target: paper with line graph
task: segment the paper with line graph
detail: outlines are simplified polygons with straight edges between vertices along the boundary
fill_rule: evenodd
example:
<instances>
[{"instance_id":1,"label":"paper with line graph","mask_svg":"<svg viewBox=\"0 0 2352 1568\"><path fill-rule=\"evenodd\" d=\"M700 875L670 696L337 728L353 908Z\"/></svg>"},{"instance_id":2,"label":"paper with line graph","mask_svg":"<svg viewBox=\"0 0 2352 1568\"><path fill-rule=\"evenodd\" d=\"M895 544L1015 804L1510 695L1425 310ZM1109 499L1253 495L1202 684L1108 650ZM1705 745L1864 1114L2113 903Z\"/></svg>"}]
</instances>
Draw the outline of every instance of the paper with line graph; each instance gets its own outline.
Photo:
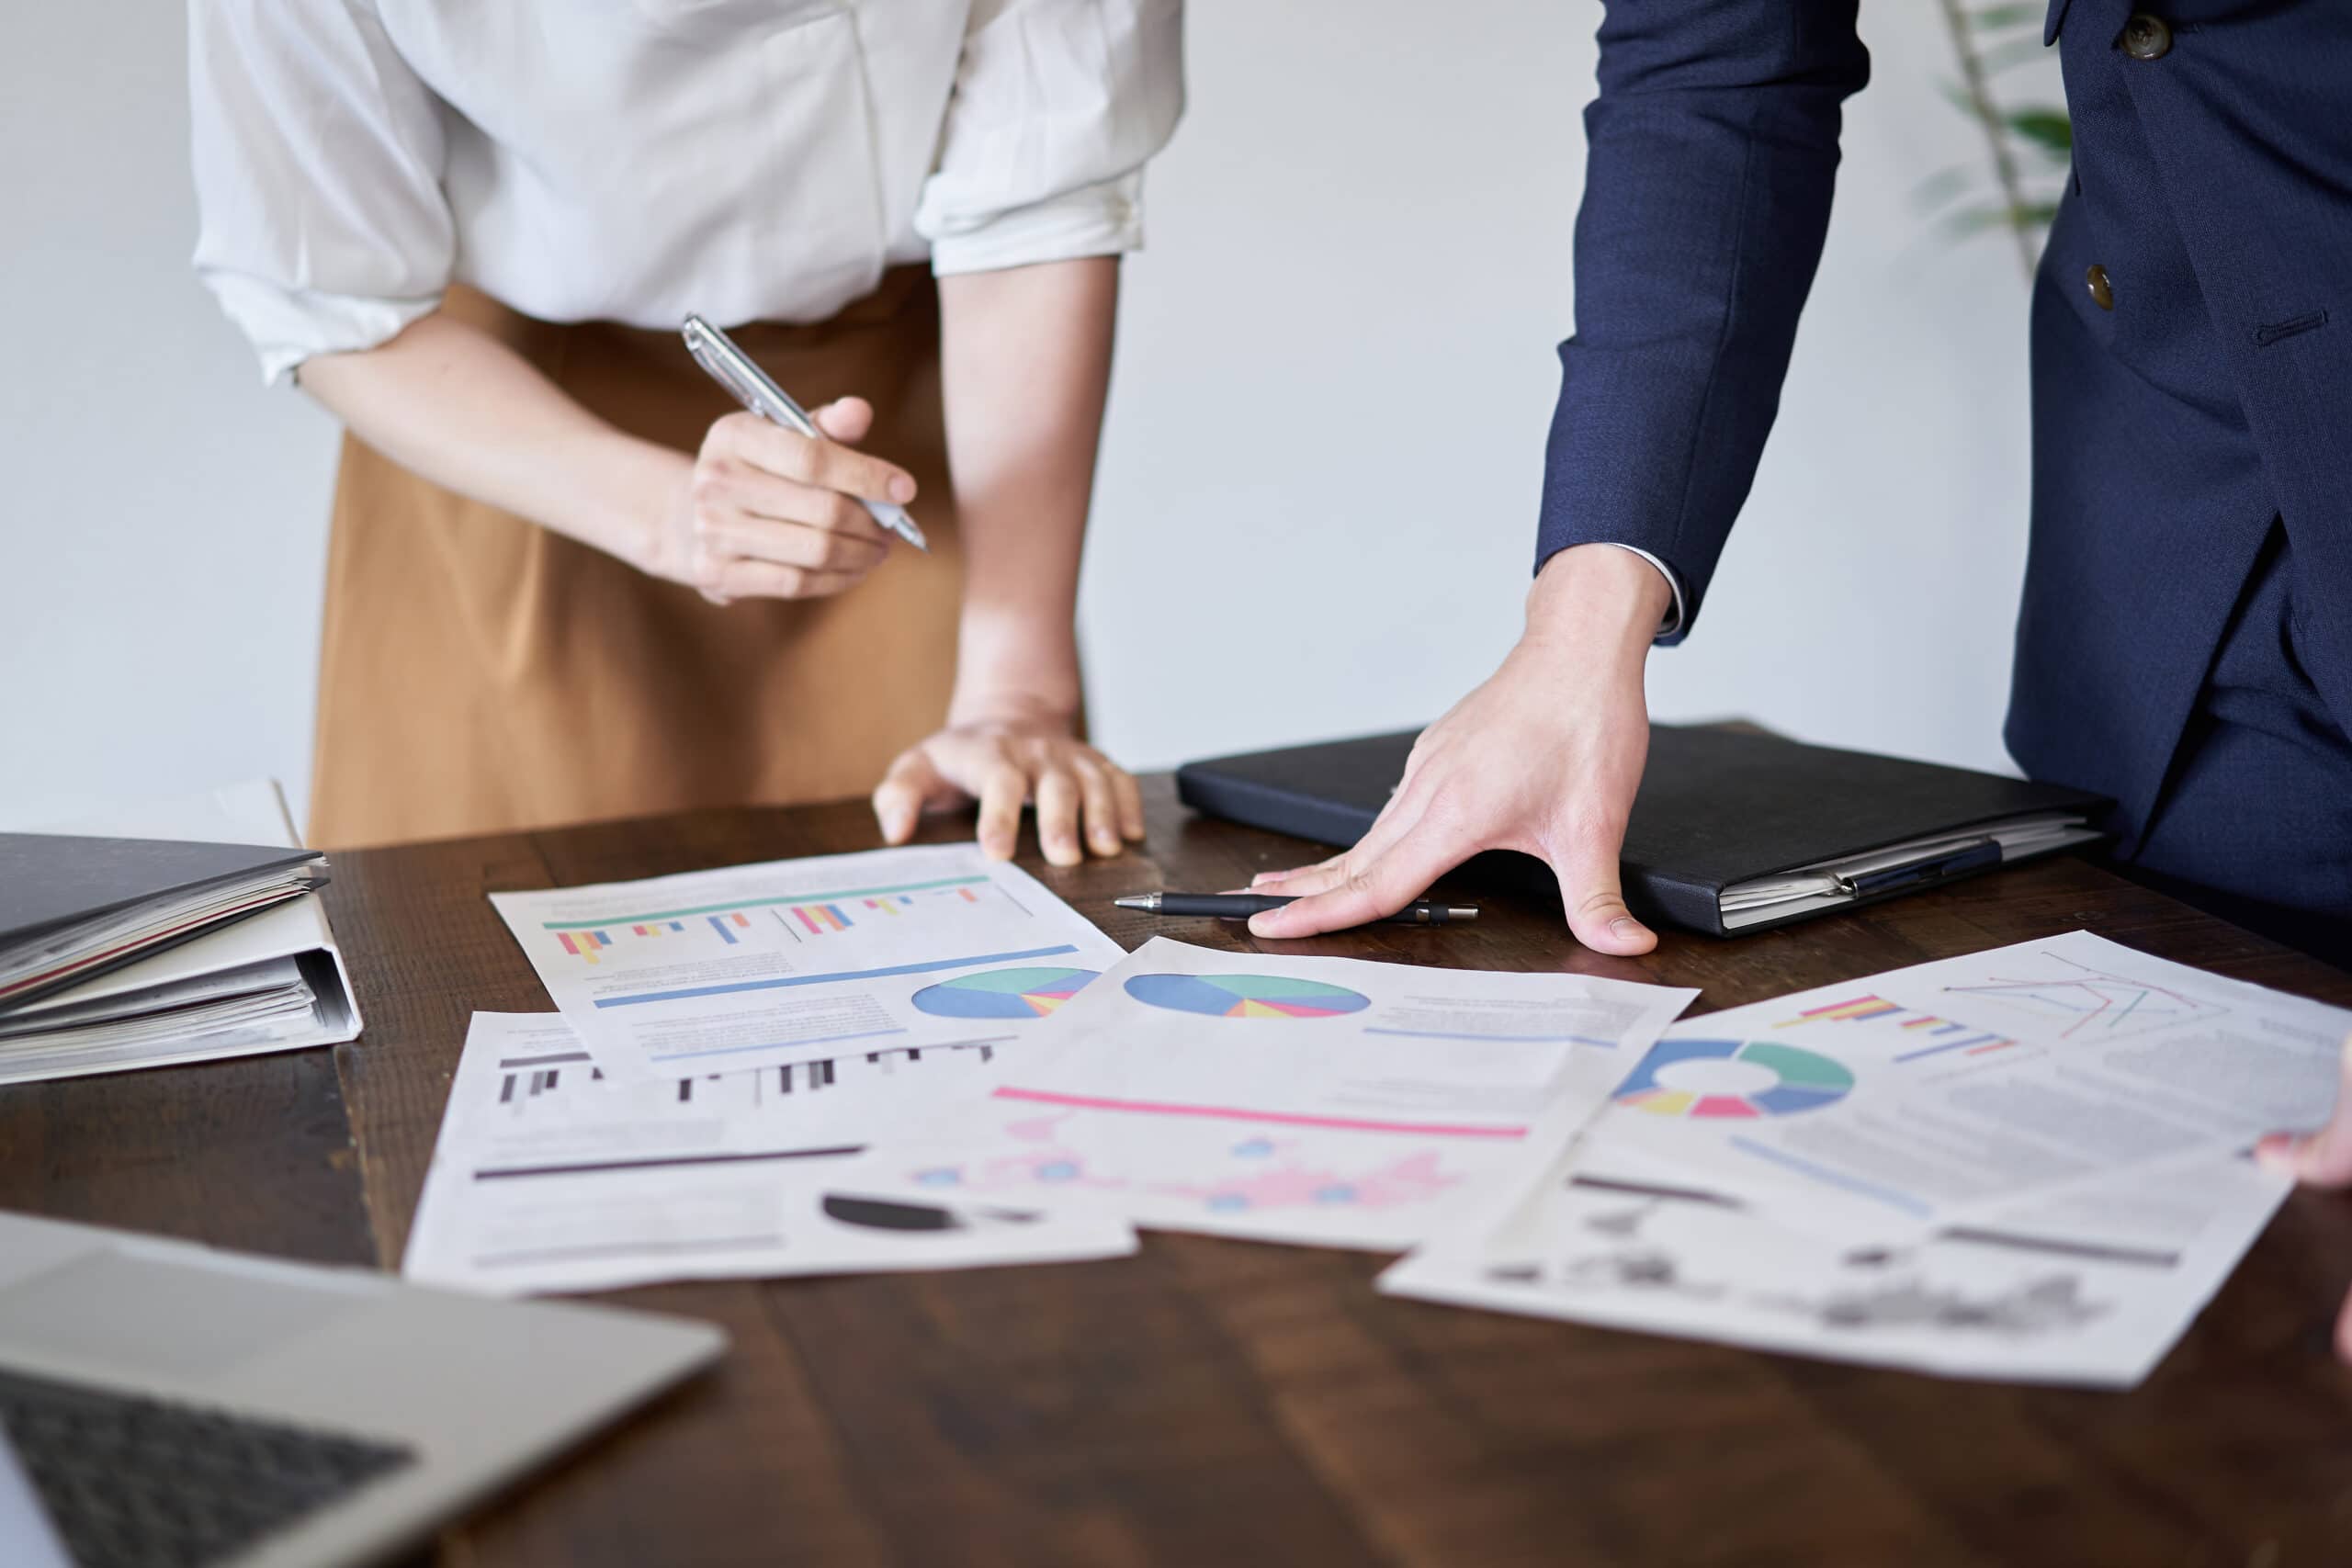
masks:
<instances>
[{"instance_id":1,"label":"paper with line graph","mask_svg":"<svg viewBox=\"0 0 2352 1568\"><path fill-rule=\"evenodd\" d=\"M455 1077L401 1268L413 1280L501 1294L599 1290L670 1280L974 1267L1124 1255L1135 1246L1125 1225L1091 1216L1054 1216L988 1203L910 1202L865 1197L838 1179L862 1146L999 1070L1009 1045L897 1046L718 1075L619 1084L601 1077L570 1024L558 1014L475 1014Z\"/></svg>"},{"instance_id":2,"label":"paper with line graph","mask_svg":"<svg viewBox=\"0 0 2352 1568\"><path fill-rule=\"evenodd\" d=\"M1477 972L1405 964L1216 952L1155 938L1080 993L1057 1016L1045 1050L1010 1064L1001 1082L944 1109L931 1127L879 1145L854 1170L868 1190L944 1201L983 1201L1120 1216L1138 1224L1314 1245L1398 1249L1429 1234L1451 1206L1527 1143L1568 1136L1696 992L1573 975Z\"/></svg>"},{"instance_id":3,"label":"paper with line graph","mask_svg":"<svg viewBox=\"0 0 2352 1568\"><path fill-rule=\"evenodd\" d=\"M643 1078L770 1066L892 1045L941 1044L1023 1034L1121 955L1117 945L1019 867L984 859L974 845L898 849L747 865L621 884L490 896L561 1012L573 1023L607 1077Z\"/></svg>"},{"instance_id":4,"label":"paper with line graph","mask_svg":"<svg viewBox=\"0 0 2352 1568\"><path fill-rule=\"evenodd\" d=\"M2338 1055L2352 1013L2166 962L2079 931L1716 1013L1676 1026L1621 1086L1588 1138L1587 1157L1605 1168L1616 1150L1673 1165L1690 1183L1740 1194L1801 1227L1896 1233L1952 1222L2022 1198L2102 1181L2138 1168L2243 1149L2262 1133L2324 1122L2335 1100Z\"/></svg>"},{"instance_id":5,"label":"paper with line graph","mask_svg":"<svg viewBox=\"0 0 2352 1568\"><path fill-rule=\"evenodd\" d=\"M2143 1380L2222 1286L2290 1188L2242 1158L2209 1156L2131 1173L2060 1196L2014 1201L1971 1225L1937 1228L1899 1245L1859 1244L1769 1221L1735 1198L1694 1190L1679 1168L1581 1170L1582 1155L1563 1151L1527 1191L1487 1190L1488 1205L1381 1276L1384 1293L1957 1377L2130 1388Z\"/></svg>"}]
</instances>

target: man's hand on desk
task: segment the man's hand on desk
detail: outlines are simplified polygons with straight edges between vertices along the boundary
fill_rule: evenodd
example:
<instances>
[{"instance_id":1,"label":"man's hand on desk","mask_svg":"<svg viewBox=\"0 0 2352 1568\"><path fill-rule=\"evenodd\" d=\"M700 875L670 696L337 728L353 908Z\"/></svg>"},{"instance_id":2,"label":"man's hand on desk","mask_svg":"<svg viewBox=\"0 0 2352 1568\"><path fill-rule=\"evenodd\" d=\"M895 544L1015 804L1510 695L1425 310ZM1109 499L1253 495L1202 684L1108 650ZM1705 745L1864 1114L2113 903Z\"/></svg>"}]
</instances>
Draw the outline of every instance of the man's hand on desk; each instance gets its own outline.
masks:
<instances>
[{"instance_id":1,"label":"man's hand on desk","mask_svg":"<svg viewBox=\"0 0 2352 1568\"><path fill-rule=\"evenodd\" d=\"M1619 864L1624 829L1644 766L1648 731L1643 677L1646 651L1672 600L1665 577L1639 556L1606 544L1562 550L1546 563L1529 595L1526 631L1496 673L1420 736L1389 806L1356 847L1320 864L1260 875L1256 891L1300 896L1298 903L1252 917L1250 929L1260 937L1302 937L1381 919L1419 896L1440 876L1481 850L1513 849L1545 859L1558 877L1569 924L1577 940L1600 952L1628 955L1650 951L1657 940L1623 903Z\"/></svg>"},{"instance_id":2,"label":"man's hand on desk","mask_svg":"<svg viewBox=\"0 0 2352 1568\"><path fill-rule=\"evenodd\" d=\"M2305 1134L2274 1134L2261 1140L2256 1150L2257 1161L2267 1168L2292 1177L2307 1185L2328 1189L2352 1188L2352 1037L2347 1037L2344 1049L2342 1072L2336 1105L2327 1124L2316 1132ZM2352 1296L2348 1296L2336 1325L2335 1342L2339 1359L2352 1362Z\"/></svg>"}]
</instances>

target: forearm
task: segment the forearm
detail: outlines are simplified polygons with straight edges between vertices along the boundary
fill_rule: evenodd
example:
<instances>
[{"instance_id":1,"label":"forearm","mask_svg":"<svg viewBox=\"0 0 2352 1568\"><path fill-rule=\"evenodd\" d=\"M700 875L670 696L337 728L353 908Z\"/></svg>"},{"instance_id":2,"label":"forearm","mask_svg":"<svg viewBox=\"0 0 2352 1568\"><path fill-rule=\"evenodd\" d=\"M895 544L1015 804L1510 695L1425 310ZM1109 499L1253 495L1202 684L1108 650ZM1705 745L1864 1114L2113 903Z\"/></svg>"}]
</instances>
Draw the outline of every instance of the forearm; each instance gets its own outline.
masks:
<instances>
[{"instance_id":1,"label":"forearm","mask_svg":"<svg viewBox=\"0 0 2352 1568\"><path fill-rule=\"evenodd\" d=\"M949 457L967 572L952 721L1023 716L1075 717L1080 702L1074 618L1080 554L1109 378L1118 272L1116 257L1100 257L941 278L944 387Z\"/></svg>"},{"instance_id":2,"label":"forearm","mask_svg":"<svg viewBox=\"0 0 2352 1568\"><path fill-rule=\"evenodd\" d=\"M312 357L300 367L300 385L368 444L435 484L506 510L645 570L668 498L693 465L687 456L622 433L582 408L520 355L487 333L438 314L418 320L389 343L364 352Z\"/></svg>"},{"instance_id":3,"label":"forearm","mask_svg":"<svg viewBox=\"0 0 2352 1568\"><path fill-rule=\"evenodd\" d=\"M1679 574L1694 617L1729 528L1747 495L1775 414L1800 313L1824 244L1838 152L1841 101L1867 79L1867 58L1854 32L1854 0L1786 0L1741 6L1704 0L1611 0L1600 32L1600 96L1588 112L1588 174L1575 236L1577 335L1562 345L1563 382L1547 448L1538 561L1571 545L1607 541L1647 549Z\"/></svg>"}]
</instances>

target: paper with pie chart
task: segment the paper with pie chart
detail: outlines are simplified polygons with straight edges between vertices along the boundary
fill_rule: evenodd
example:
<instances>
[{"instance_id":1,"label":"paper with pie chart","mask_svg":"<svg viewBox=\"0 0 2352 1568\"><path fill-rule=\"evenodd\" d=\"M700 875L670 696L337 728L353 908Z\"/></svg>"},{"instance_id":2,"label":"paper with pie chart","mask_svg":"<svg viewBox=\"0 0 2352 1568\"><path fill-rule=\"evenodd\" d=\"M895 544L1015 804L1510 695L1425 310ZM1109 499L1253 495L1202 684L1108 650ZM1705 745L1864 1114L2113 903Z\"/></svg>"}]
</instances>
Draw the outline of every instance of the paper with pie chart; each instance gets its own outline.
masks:
<instances>
[{"instance_id":1,"label":"paper with pie chart","mask_svg":"<svg viewBox=\"0 0 2352 1568\"><path fill-rule=\"evenodd\" d=\"M1614 1158L1679 1171L1689 1182L1738 1194L1796 1226L1893 1235L1963 1221L2023 1199L2090 1186L2143 1168L2242 1150L2264 1132L2319 1123L2335 1101L2338 1055L2352 1012L2190 969L2079 931L1716 1013L1677 1025L1617 1087L1583 1151L1588 1168L1606 1173Z\"/></svg>"},{"instance_id":2,"label":"paper with pie chart","mask_svg":"<svg viewBox=\"0 0 2352 1568\"><path fill-rule=\"evenodd\" d=\"M863 1190L892 1191L932 1201L993 1201L1092 1211L1148 1225L1318 1245L1397 1249L1427 1234L1449 1206L1527 1145L1572 1135L1695 993L1577 975L1499 974L1359 961L1221 953L1157 938L1064 998L1046 976L1003 978L987 1002L959 994L951 1005L1011 1008L1015 998L1054 1007L1052 1025L989 1091L942 1108L930 1126L876 1147L853 1172Z\"/></svg>"},{"instance_id":3,"label":"paper with pie chart","mask_svg":"<svg viewBox=\"0 0 2352 1568\"><path fill-rule=\"evenodd\" d=\"M1612 1098L1617 1105L1655 1116L1747 1120L1821 1109L1844 1098L1855 1082L1853 1072L1829 1056L1778 1042L1692 1038L1662 1041Z\"/></svg>"},{"instance_id":4,"label":"paper with pie chart","mask_svg":"<svg viewBox=\"0 0 2352 1568\"><path fill-rule=\"evenodd\" d=\"M492 895L492 900L559 1007L609 1077L653 1082L684 1074L742 1071L887 1049L1011 1040L1033 1032L1121 954L1118 946L1035 878L967 844L895 849L727 868L622 884Z\"/></svg>"}]
</instances>

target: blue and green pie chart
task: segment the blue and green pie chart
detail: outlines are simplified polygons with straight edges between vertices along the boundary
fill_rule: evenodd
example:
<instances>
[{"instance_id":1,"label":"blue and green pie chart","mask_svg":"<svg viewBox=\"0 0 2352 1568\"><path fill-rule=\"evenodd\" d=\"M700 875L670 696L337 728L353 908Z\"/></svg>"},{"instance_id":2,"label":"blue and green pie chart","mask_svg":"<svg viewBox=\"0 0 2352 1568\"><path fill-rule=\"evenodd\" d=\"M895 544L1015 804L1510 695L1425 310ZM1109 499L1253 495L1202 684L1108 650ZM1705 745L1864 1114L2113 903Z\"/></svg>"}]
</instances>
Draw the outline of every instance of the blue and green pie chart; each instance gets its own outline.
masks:
<instances>
[{"instance_id":1,"label":"blue and green pie chart","mask_svg":"<svg viewBox=\"0 0 2352 1568\"><path fill-rule=\"evenodd\" d=\"M1616 1104L1654 1115L1703 1119L1747 1119L1791 1114L1821 1108L1843 1099L1855 1085L1853 1072L1829 1056L1777 1042L1668 1038L1657 1043L1613 1097Z\"/></svg>"},{"instance_id":2,"label":"blue and green pie chart","mask_svg":"<svg viewBox=\"0 0 2352 1568\"><path fill-rule=\"evenodd\" d=\"M1055 966L1010 968L964 976L918 990L910 999L918 1010L933 1016L983 1020L1019 1020L1050 1015L1099 974L1088 969Z\"/></svg>"},{"instance_id":3,"label":"blue and green pie chart","mask_svg":"<svg viewBox=\"0 0 2352 1568\"><path fill-rule=\"evenodd\" d=\"M1125 983L1126 991L1135 1000L1158 1009L1208 1016L1248 1019L1309 1019L1343 1015L1363 1010L1370 1005L1368 997L1346 987L1316 981L1279 976L1242 975L1193 976L1171 974L1149 974L1134 976Z\"/></svg>"}]
</instances>

